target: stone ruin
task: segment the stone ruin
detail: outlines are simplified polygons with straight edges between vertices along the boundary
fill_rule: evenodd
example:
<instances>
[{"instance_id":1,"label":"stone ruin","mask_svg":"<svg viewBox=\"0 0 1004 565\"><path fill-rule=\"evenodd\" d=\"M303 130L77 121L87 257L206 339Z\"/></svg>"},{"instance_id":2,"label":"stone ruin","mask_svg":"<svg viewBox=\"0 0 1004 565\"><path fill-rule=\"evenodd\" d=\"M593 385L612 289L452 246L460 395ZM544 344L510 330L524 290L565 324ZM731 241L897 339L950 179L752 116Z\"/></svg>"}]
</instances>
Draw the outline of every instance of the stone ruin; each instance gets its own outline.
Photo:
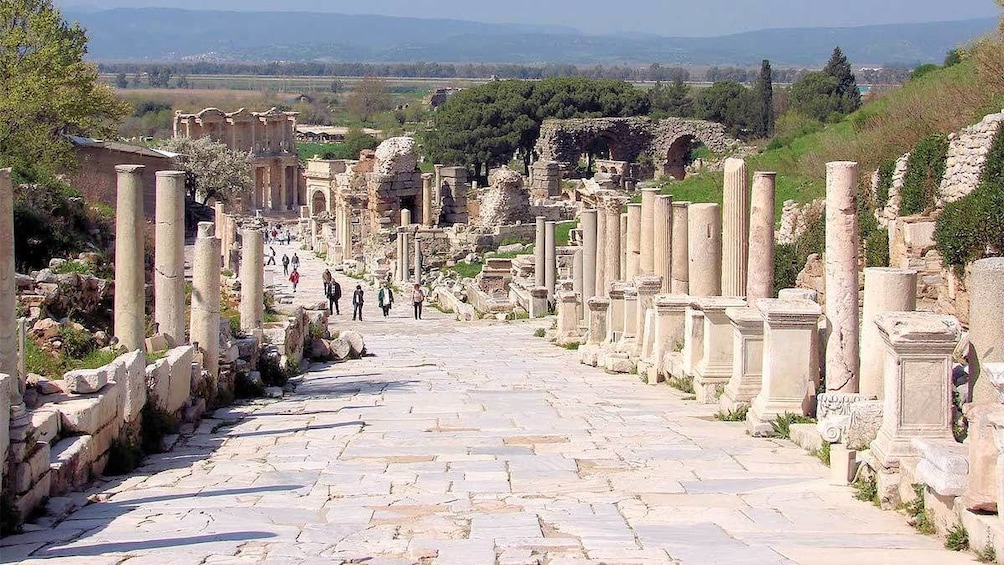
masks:
<instances>
[{"instance_id":1,"label":"stone ruin","mask_svg":"<svg viewBox=\"0 0 1004 565\"><path fill-rule=\"evenodd\" d=\"M119 165L118 173L114 281L89 275L53 274L49 268L27 276L14 273L12 187L9 169L0 170L0 218L0 307L0 443L3 497L11 501L14 520L22 521L46 500L59 512L70 512L86 500L69 494L84 488L120 460L114 445L140 445L144 426L155 426L157 420L177 421L181 428L163 438L160 448L168 451L179 436L193 433L204 413L232 401L239 380L252 387L264 387L259 367L261 361L274 362L277 367L299 366L311 341L310 325L327 326L327 309L297 310L280 322L264 323L262 220L226 213L223 204L217 204L215 222L200 222L191 260L192 303L186 309L184 172L159 170L156 175L156 246L154 250L153 295L146 293L144 246L147 225L143 213L143 166ZM98 368L73 370L57 378L26 373L27 339L42 348L58 348L64 326L87 336L109 352L114 360ZM71 309L101 311L111 302L113 330L93 333L77 322L61 320ZM223 298L238 303L242 336L232 335L229 323L220 323ZM345 354L331 353L338 360L365 351L362 337L343 335ZM149 310L158 333L148 335L146 317ZM97 265L95 254L84 254L75 261ZM223 269L239 270L239 276L223 280ZM282 388L266 389L266 394L282 396ZM16 321L16 304L28 315ZM49 265L58 269L65 260L53 259ZM330 348L341 351L340 341ZM230 289L239 288L239 298Z\"/></svg>"},{"instance_id":2,"label":"stone ruin","mask_svg":"<svg viewBox=\"0 0 1004 565\"><path fill-rule=\"evenodd\" d=\"M530 195L524 186L523 176L507 167L502 167L491 172L489 176L489 188L484 196L480 200L480 215L478 224L483 227L522 223L530 220Z\"/></svg>"}]
</instances>

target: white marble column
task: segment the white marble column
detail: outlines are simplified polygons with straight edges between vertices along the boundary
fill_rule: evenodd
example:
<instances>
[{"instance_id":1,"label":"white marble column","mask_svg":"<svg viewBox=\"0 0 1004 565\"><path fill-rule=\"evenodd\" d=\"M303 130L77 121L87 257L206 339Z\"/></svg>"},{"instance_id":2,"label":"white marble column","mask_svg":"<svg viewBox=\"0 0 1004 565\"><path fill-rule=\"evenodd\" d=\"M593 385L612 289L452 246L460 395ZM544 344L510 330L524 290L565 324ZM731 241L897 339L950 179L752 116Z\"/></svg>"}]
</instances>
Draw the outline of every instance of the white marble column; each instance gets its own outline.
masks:
<instances>
[{"instance_id":1,"label":"white marble column","mask_svg":"<svg viewBox=\"0 0 1004 565\"><path fill-rule=\"evenodd\" d=\"M755 172L753 180L751 202L746 297L751 304L761 298L773 297L774 276L775 272L774 261L774 250L775 184L776 174L772 172Z\"/></svg>"},{"instance_id":2,"label":"white marble column","mask_svg":"<svg viewBox=\"0 0 1004 565\"><path fill-rule=\"evenodd\" d=\"M620 217L621 199L609 198L604 203L604 212L606 219L606 239L604 253L605 262L604 275L608 290L610 283L620 280L621 260L621 244Z\"/></svg>"},{"instance_id":3,"label":"white marble column","mask_svg":"<svg viewBox=\"0 0 1004 565\"><path fill-rule=\"evenodd\" d=\"M402 252L401 259L402 270L401 273L401 282L408 283L411 279L410 275L411 263L410 259L411 241L410 233L406 230L403 230L399 232L399 236L402 240L401 247Z\"/></svg>"},{"instance_id":4,"label":"white marble column","mask_svg":"<svg viewBox=\"0 0 1004 565\"><path fill-rule=\"evenodd\" d=\"M749 220L750 208L749 191L746 162L741 159L729 158L725 160L724 189L722 212L723 235L721 292L723 296L745 296L747 281Z\"/></svg>"},{"instance_id":5,"label":"white marble column","mask_svg":"<svg viewBox=\"0 0 1004 565\"><path fill-rule=\"evenodd\" d=\"M201 354L203 368L210 374L213 384L212 393L215 397L219 368L220 303L221 299L220 270L217 261L220 250L220 240L214 236L214 225L210 222L200 222L194 251L193 270L193 285L191 311L190 341L194 344L198 344L198 350Z\"/></svg>"},{"instance_id":6,"label":"white marble column","mask_svg":"<svg viewBox=\"0 0 1004 565\"><path fill-rule=\"evenodd\" d=\"M243 229L242 234L242 257L240 262L241 298L239 310L241 330L248 332L262 327L264 320L264 252L263 233L257 229Z\"/></svg>"},{"instance_id":7,"label":"white marble column","mask_svg":"<svg viewBox=\"0 0 1004 565\"><path fill-rule=\"evenodd\" d=\"M11 381L10 402L0 401L0 408L11 405L18 406L22 405L22 394L25 388L25 375L19 375L18 366L18 347L17 342L15 257L13 219L13 189L10 168L0 169L0 374L5 374L18 381L16 385ZM4 414L5 419L10 416L9 408ZM6 437L6 426L0 433ZM4 424L7 420L0 420L0 424Z\"/></svg>"},{"instance_id":8,"label":"white marble column","mask_svg":"<svg viewBox=\"0 0 1004 565\"><path fill-rule=\"evenodd\" d=\"M157 171L156 176L155 236L155 257L154 288L155 308L154 317L159 333L167 335L178 345L185 343L185 294L184 290L185 276L184 253L185 225L185 171ZM217 203L217 215L222 216L222 203Z\"/></svg>"},{"instance_id":9,"label":"white marble column","mask_svg":"<svg viewBox=\"0 0 1004 565\"><path fill-rule=\"evenodd\" d=\"M689 294L696 297L721 296L721 275L722 263L721 259L722 245L721 216L719 204L690 204L688 211L689 281Z\"/></svg>"},{"instance_id":10,"label":"white marble column","mask_svg":"<svg viewBox=\"0 0 1004 565\"><path fill-rule=\"evenodd\" d=\"M556 244L556 223L548 220L545 224L544 263L544 285L548 290L548 296L549 300L553 301L555 297L555 291L557 279Z\"/></svg>"},{"instance_id":11,"label":"white marble column","mask_svg":"<svg viewBox=\"0 0 1004 565\"><path fill-rule=\"evenodd\" d=\"M996 393L988 377L981 372L982 366L988 363L1004 363L1004 257L995 257L979 260L973 263L969 280L970 300L970 329L969 338L975 353L978 370L974 372L975 384L972 390L974 402L996 401Z\"/></svg>"},{"instance_id":12,"label":"white marble column","mask_svg":"<svg viewBox=\"0 0 1004 565\"><path fill-rule=\"evenodd\" d=\"M145 300L145 264L144 257L145 219L143 209L144 193L142 175L145 167L141 165L117 165L117 187L115 255L114 331L120 342L128 351L143 350L146 333ZM215 271L219 272L219 252L215 258Z\"/></svg>"},{"instance_id":13,"label":"white marble column","mask_svg":"<svg viewBox=\"0 0 1004 565\"><path fill-rule=\"evenodd\" d=\"M543 216L536 216L535 246L534 251L535 268L534 273L536 286L541 287L546 286L545 278L546 266L546 218Z\"/></svg>"},{"instance_id":14,"label":"white marble column","mask_svg":"<svg viewBox=\"0 0 1004 565\"><path fill-rule=\"evenodd\" d=\"M672 278L672 195L661 195L656 198L655 205L653 227L653 267L655 275L662 277L661 293L666 294L671 293Z\"/></svg>"},{"instance_id":15,"label":"white marble column","mask_svg":"<svg viewBox=\"0 0 1004 565\"><path fill-rule=\"evenodd\" d=\"M628 243L628 212L622 212L619 217L620 228L619 239L620 259L618 280L624 281L628 280L626 275L628 264L628 256L630 253Z\"/></svg>"},{"instance_id":16,"label":"white marble column","mask_svg":"<svg viewBox=\"0 0 1004 565\"><path fill-rule=\"evenodd\" d=\"M598 200L596 211L596 270L594 296L606 296L608 279L605 272L606 259L605 252L607 244L607 216L601 201Z\"/></svg>"},{"instance_id":17,"label":"white marble column","mask_svg":"<svg viewBox=\"0 0 1004 565\"><path fill-rule=\"evenodd\" d=\"M858 393L859 359L859 289L858 266L859 238L857 214L857 196L858 164L853 162L829 162L827 166L826 199L826 245L825 254L826 314L830 330L825 352L826 360L825 387L828 392Z\"/></svg>"},{"instance_id":18,"label":"white marble column","mask_svg":"<svg viewBox=\"0 0 1004 565\"><path fill-rule=\"evenodd\" d=\"M422 221L423 225L430 228L435 226L436 223L433 217L433 173L422 173L423 186L422 199Z\"/></svg>"},{"instance_id":19,"label":"white marble column","mask_svg":"<svg viewBox=\"0 0 1004 565\"><path fill-rule=\"evenodd\" d=\"M671 293L679 295L689 295L689 284L689 202L672 202L672 238L671 243L672 251L671 274L672 278Z\"/></svg>"},{"instance_id":20,"label":"white marble column","mask_svg":"<svg viewBox=\"0 0 1004 565\"><path fill-rule=\"evenodd\" d=\"M424 259L420 241L415 232L414 237L414 248L413 252L414 258L414 283L419 284L423 284Z\"/></svg>"},{"instance_id":21,"label":"white marble column","mask_svg":"<svg viewBox=\"0 0 1004 565\"><path fill-rule=\"evenodd\" d=\"M406 209L401 209L400 214L400 218L401 226L403 227L412 225L412 217L411 210L404 208Z\"/></svg>"},{"instance_id":22,"label":"white marble column","mask_svg":"<svg viewBox=\"0 0 1004 565\"><path fill-rule=\"evenodd\" d=\"M859 392L865 396L884 399L884 352L878 327L874 323L877 315L886 312L904 312L916 310L916 300L918 273L913 270L882 268L865 268L864 302L862 315Z\"/></svg>"},{"instance_id":23,"label":"white marble column","mask_svg":"<svg viewBox=\"0 0 1004 565\"><path fill-rule=\"evenodd\" d=\"M626 280L632 280L640 274L640 260L642 221L642 205L633 203L627 205L627 236L626 267L625 274Z\"/></svg>"},{"instance_id":24,"label":"white marble column","mask_svg":"<svg viewBox=\"0 0 1004 565\"><path fill-rule=\"evenodd\" d=\"M580 217L580 226L583 236L582 290L584 299L587 300L592 297L598 295L597 286L597 210L583 210Z\"/></svg>"},{"instance_id":25,"label":"white marble column","mask_svg":"<svg viewBox=\"0 0 1004 565\"><path fill-rule=\"evenodd\" d=\"M656 201L659 196L660 188L643 188L641 194L640 258L639 274L647 275L658 274L655 270L655 261L656 207Z\"/></svg>"}]
</instances>

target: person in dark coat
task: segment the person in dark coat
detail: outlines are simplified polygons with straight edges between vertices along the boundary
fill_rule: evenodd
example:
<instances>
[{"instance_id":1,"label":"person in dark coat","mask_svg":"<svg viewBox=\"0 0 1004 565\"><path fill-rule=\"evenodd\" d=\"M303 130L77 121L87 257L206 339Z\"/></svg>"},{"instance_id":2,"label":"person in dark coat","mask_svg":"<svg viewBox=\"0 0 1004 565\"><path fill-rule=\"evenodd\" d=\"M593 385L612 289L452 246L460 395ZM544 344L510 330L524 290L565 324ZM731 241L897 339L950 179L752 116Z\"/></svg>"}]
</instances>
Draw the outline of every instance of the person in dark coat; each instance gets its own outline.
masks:
<instances>
[{"instance_id":1,"label":"person in dark coat","mask_svg":"<svg viewBox=\"0 0 1004 565\"><path fill-rule=\"evenodd\" d=\"M353 313L353 320L357 320L362 321L362 310L364 302L364 292L361 285L357 285L352 297Z\"/></svg>"},{"instance_id":2,"label":"person in dark coat","mask_svg":"<svg viewBox=\"0 0 1004 565\"><path fill-rule=\"evenodd\" d=\"M333 280L328 286L327 293L327 297L329 304L329 316L332 312L332 307L335 314L340 314L339 307L339 301L341 297L342 291L341 287L337 280Z\"/></svg>"}]
</instances>

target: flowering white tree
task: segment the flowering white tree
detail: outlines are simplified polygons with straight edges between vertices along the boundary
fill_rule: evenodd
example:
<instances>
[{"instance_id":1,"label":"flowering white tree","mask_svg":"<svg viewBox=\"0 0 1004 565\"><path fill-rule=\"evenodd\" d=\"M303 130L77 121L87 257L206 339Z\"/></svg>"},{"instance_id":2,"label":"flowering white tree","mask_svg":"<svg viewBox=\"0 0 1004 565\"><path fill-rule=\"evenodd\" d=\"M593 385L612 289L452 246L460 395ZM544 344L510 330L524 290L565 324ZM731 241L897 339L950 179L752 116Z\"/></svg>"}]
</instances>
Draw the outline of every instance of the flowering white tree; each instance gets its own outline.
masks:
<instances>
[{"instance_id":1,"label":"flowering white tree","mask_svg":"<svg viewBox=\"0 0 1004 565\"><path fill-rule=\"evenodd\" d=\"M230 150L225 144L214 141L207 137L195 139L179 137L168 140L161 146L162 150L180 154L176 161L179 167L187 173L186 187L193 198L205 204L211 197L224 202L250 193L253 186L249 154Z\"/></svg>"}]
</instances>

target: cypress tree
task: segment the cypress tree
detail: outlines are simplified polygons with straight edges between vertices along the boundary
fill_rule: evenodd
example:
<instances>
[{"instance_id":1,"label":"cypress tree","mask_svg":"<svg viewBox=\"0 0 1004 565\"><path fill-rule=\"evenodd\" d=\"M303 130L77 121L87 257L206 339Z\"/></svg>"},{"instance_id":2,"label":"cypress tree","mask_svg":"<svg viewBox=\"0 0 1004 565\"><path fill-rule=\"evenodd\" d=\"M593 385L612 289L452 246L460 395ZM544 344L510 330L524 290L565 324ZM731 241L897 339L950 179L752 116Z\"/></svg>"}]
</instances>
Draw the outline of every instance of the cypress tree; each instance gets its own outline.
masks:
<instances>
[{"instance_id":1,"label":"cypress tree","mask_svg":"<svg viewBox=\"0 0 1004 565\"><path fill-rule=\"evenodd\" d=\"M829 61L823 71L837 80L838 85L835 93L840 101L840 111L845 114L856 111L861 105L861 96L849 62L838 45L834 50Z\"/></svg>"},{"instance_id":2,"label":"cypress tree","mask_svg":"<svg viewBox=\"0 0 1004 565\"><path fill-rule=\"evenodd\" d=\"M756 89L759 106L758 110L759 118L756 125L758 129L756 133L759 137L768 138L772 136L774 132L775 119L773 107L772 74L771 66L769 60L763 59L761 70L756 85Z\"/></svg>"}]
</instances>

